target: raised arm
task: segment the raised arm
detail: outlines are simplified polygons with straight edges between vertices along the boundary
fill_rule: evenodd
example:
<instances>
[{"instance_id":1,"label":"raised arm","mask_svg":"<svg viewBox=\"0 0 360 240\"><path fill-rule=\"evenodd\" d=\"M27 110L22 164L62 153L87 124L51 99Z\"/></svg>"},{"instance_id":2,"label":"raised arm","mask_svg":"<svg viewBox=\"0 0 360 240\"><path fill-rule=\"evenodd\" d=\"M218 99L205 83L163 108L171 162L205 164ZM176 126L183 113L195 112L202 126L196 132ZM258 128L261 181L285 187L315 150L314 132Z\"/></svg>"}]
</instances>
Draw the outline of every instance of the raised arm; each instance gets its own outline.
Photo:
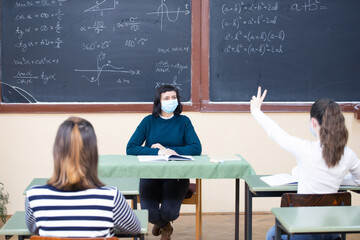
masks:
<instances>
[{"instance_id":1,"label":"raised arm","mask_svg":"<svg viewBox=\"0 0 360 240\"><path fill-rule=\"evenodd\" d=\"M262 95L261 91L261 87L259 86L257 96L253 96L250 102L250 107L252 115L256 120L259 124L267 133L270 138L280 145L279 146L296 156L300 155L302 153L302 149L308 145L309 141L298 138L290 135L281 128L280 128L278 124L268 117L261 111L261 107L267 93L266 89Z\"/></svg>"}]
</instances>

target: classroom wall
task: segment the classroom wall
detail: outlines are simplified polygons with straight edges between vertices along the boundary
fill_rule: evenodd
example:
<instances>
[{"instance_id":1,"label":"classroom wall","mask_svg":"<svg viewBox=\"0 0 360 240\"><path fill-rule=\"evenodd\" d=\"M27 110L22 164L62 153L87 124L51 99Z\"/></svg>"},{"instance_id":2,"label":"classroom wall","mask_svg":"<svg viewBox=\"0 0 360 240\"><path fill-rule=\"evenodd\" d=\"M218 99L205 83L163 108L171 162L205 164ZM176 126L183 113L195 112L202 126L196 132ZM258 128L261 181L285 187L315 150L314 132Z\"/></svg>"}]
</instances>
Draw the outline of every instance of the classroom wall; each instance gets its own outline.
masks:
<instances>
[{"instance_id":1,"label":"classroom wall","mask_svg":"<svg viewBox=\"0 0 360 240\"><path fill-rule=\"evenodd\" d=\"M24 200L23 191L32 178L39 177L50 177L53 169L52 154L52 146L58 126L68 117L72 115L83 117L93 123L97 135L100 154L125 154L125 148L128 140L138 124L146 114L139 114L121 113L117 114L0 114L0 181L4 183L5 188L10 195L10 202L7 213L12 214L16 211L24 209ZM257 174L269 174L289 172L296 165L294 157L279 147L267 137L265 133L253 119L249 113L209 113L187 112L185 114L190 117L202 143L204 154L239 153L250 162ZM203 180L203 212L234 212L234 180L222 180ZM272 113L268 115L272 118L290 134L309 139L314 139L309 130L309 115L305 113ZM346 124L350 133L348 145L360 156L360 121L355 119L352 113L345 113ZM279 206L279 198L254 199L254 211L270 211L271 207ZM242 182L241 187L241 211L243 211L244 203L244 187ZM182 212L194 212L194 206L182 206ZM359 195L353 194L353 205L359 205L360 199Z\"/></svg>"}]
</instances>

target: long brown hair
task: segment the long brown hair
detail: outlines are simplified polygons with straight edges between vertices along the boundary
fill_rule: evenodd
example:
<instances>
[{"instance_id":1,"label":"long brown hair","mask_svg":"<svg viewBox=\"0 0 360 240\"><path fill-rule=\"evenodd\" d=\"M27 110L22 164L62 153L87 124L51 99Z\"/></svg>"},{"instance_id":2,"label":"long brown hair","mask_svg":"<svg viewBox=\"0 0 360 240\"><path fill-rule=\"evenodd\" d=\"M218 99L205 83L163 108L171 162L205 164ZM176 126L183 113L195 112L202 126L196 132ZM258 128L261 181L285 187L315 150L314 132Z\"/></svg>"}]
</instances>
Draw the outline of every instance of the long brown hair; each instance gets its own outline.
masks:
<instances>
[{"instance_id":1,"label":"long brown hair","mask_svg":"<svg viewBox=\"0 0 360 240\"><path fill-rule=\"evenodd\" d=\"M99 179L97 174L98 164L98 157L97 140L93 126L87 120L75 117L71 117L60 125L55 140L53 149L54 165L54 173L47 183L60 190L82 190L99 187L104 185Z\"/></svg>"},{"instance_id":2,"label":"long brown hair","mask_svg":"<svg viewBox=\"0 0 360 240\"><path fill-rule=\"evenodd\" d=\"M345 125L345 120L340 108L337 103L330 99L325 98L317 100L312 106L310 113L311 117L315 118L318 122L321 127L320 130L320 141L322 148L322 155L326 163L329 168L336 166L339 162L344 152L344 149L347 143L348 137L348 131Z\"/></svg>"}]
</instances>

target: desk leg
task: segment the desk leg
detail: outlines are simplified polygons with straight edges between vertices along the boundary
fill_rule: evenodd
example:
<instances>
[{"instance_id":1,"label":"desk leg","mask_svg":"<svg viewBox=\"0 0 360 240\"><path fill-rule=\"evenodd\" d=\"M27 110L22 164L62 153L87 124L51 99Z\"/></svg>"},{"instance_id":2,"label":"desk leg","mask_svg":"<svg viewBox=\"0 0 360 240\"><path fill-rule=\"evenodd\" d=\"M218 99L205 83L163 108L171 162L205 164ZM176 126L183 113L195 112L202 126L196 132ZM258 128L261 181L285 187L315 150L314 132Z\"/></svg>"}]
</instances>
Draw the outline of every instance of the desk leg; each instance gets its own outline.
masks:
<instances>
[{"instance_id":1,"label":"desk leg","mask_svg":"<svg viewBox=\"0 0 360 240\"><path fill-rule=\"evenodd\" d=\"M132 205L133 209L137 209L137 195L134 195L132 198Z\"/></svg>"},{"instance_id":2,"label":"desk leg","mask_svg":"<svg viewBox=\"0 0 360 240\"><path fill-rule=\"evenodd\" d=\"M249 187L247 183L245 181L245 220L244 239L247 240L251 240L252 238L252 200L253 194L249 189Z\"/></svg>"},{"instance_id":3,"label":"desk leg","mask_svg":"<svg viewBox=\"0 0 360 240\"><path fill-rule=\"evenodd\" d=\"M275 240L281 240L281 231L279 225L280 224L276 218L275 221Z\"/></svg>"},{"instance_id":4,"label":"desk leg","mask_svg":"<svg viewBox=\"0 0 360 240\"><path fill-rule=\"evenodd\" d=\"M196 179L196 240L200 240L202 237L202 188L201 183L202 185L201 179Z\"/></svg>"},{"instance_id":5,"label":"desk leg","mask_svg":"<svg viewBox=\"0 0 360 240\"><path fill-rule=\"evenodd\" d=\"M240 180L238 179L236 179L235 194L235 240L239 240L239 210L240 194L239 196L240 188Z\"/></svg>"}]
</instances>

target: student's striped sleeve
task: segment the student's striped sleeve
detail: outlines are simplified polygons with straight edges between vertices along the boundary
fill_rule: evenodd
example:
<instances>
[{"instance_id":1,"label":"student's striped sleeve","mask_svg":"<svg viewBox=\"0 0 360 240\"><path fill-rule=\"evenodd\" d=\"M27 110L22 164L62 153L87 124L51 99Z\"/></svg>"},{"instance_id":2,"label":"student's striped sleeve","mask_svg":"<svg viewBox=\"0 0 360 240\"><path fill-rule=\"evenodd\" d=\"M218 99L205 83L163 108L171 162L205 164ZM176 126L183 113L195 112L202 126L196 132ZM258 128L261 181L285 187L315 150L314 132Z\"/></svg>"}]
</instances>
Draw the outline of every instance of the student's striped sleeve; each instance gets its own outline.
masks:
<instances>
[{"instance_id":1,"label":"student's striped sleeve","mask_svg":"<svg viewBox=\"0 0 360 240\"><path fill-rule=\"evenodd\" d=\"M119 231L124 232L122 233L136 234L140 233L141 227L140 223L137 217L126 201L123 195L117 190L117 193L115 199L113 211L113 215L114 227Z\"/></svg>"},{"instance_id":2,"label":"student's striped sleeve","mask_svg":"<svg viewBox=\"0 0 360 240\"><path fill-rule=\"evenodd\" d=\"M33 233L38 234L38 230L36 224L36 220L32 210L30 207L28 198L26 195L25 202L25 218L26 224L30 232Z\"/></svg>"}]
</instances>

